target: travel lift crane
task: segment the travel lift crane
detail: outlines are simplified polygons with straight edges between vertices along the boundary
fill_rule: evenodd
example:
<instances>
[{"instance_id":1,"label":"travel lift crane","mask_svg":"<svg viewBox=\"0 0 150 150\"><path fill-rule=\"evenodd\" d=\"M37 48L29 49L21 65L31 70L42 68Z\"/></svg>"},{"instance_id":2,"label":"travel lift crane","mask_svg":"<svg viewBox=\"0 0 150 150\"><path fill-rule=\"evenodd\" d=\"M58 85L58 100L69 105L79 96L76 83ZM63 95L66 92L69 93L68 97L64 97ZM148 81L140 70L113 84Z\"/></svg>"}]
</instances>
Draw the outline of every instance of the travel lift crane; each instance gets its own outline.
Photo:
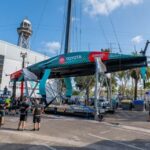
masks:
<instances>
[{"instance_id":1,"label":"travel lift crane","mask_svg":"<svg viewBox=\"0 0 150 150\"><path fill-rule=\"evenodd\" d=\"M150 43L149 39L148 41L147 39L144 50L141 50L140 52L144 57L146 54L146 52L148 48L148 46Z\"/></svg>"},{"instance_id":2,"label":"travel lift crane","mask_svg":"<svg viewBox=\"0 0 150 150\"><path fill-rule=\"evenodd\" d=\"M111 105L111 99L110 92L111 94L110 88L108 84L107 77L105 73L107 72L107 70L106 66L102 61L100 56L96 56L95 59L95 64L96 68L95 75L96 79L95 86L95 100L94 104L95 108L95 120L101 120L102 118L102 113L104 113L104 111L102 107L99 102L101 90L104 82L106 83L108 91L110 103ZM33 94L38 84L38 77L33 73L26 69L23 69L23 71L25 82L25 86L26 96L30 99ZM57 94L55 89L54 91L54 87L50 86L52 94L53 94L53 97L49 103L50 105L55 99L56 101L56 99L61 97L61 94L60 96L58 92ZM34 81L36 82L35 86L31 92L29 95L29 93L27 83L27 81ZM66 96L68 91L69 90L71 90L67 88L66 91ZM100 80L101 77L101 82ZM112 104L111 107L112 109ZM47 78L46 76L45 78Z\"/></svg>"}]
</instances>

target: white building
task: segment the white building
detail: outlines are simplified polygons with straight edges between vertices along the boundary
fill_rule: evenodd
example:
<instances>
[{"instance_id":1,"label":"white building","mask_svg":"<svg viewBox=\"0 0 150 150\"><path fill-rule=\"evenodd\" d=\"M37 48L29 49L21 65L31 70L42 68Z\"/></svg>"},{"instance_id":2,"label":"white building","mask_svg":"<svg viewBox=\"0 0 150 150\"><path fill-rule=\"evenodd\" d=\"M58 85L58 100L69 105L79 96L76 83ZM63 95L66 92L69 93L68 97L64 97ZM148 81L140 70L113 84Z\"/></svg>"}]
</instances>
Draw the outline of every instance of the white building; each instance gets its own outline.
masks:
<instances>
[{"instance_id":1,"label":"white building","mask_svg":"<svg viewBox=\"0 0 150 150\"><path fill-rule=\"evenodd\" d=\"M22 57L20 55L21 52L24 53L26 52L27 53L27 57L25 59L25 66L26 66L42 61L46 59L48 59L48 57L46 56L31 50L25 49L13 44L7 43L9 42L1 41L0 39L0 90L3 90L6 85L11 91L10 77L9 75L14 72L22 68Z\"/></svg>"}]
</instances>

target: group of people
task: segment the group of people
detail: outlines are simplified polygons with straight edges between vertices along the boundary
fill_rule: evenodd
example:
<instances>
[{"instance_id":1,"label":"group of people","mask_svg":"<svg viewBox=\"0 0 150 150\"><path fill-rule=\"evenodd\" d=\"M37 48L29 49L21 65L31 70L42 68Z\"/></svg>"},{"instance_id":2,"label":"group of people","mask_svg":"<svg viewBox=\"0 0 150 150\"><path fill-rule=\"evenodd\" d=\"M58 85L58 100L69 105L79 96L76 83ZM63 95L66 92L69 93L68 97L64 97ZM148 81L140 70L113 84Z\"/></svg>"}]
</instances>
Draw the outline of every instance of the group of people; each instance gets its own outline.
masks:
<instances>
[{"instance_id":1,"label":"group of people","mask_svg":"<svg viewBox=\"0 0 150 150\"><path fill-rule=\"evenodd\" d=\"M23 131L25 129L26 123L28 116L29 111L31 110L33 115L33 131L38 131L40 130L41 114L42 114L44 110L42 105L41 105L39 100L37 99L34 100L33 105L31 105L29 104L30 100L26 97L24 97L22 101L21 101L17 107L19 111L20 116L17 130L20 131L20 130ZM4 119L7 108L7 103L6 103L3 101L1 101L0 104L0 128L3 124L4 126Z\"/></svg>"}]
</instances>

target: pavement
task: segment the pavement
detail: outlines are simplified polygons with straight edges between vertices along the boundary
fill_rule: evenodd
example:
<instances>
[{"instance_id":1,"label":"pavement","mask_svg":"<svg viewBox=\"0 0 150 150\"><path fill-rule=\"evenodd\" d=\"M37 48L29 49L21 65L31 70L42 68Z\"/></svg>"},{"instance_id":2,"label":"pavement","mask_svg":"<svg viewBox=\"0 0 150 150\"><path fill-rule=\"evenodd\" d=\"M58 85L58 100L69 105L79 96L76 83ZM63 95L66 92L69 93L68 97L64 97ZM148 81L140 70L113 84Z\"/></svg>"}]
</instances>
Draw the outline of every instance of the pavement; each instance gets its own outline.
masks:
<instances>
[{"instance_id":1,"label":"pavement","mask_svg":"<svg viewBox=\"0 0 150 150\"><path fill-rule=\"evenodd\" d=\"M40 131L30 131L33 127L32 120L32 116L29 115L27 125L25 131L16 131L17 127L19 116L6 116L5 124L0 130L0 150L150 150L150 122L146 122L147 112L125 111L121 110L117 110L116 114L106 114L104 121L100 122L95 121L81 118L70 117L50 115L42 115L42 125Z\"/></svg>"}]
</instances>

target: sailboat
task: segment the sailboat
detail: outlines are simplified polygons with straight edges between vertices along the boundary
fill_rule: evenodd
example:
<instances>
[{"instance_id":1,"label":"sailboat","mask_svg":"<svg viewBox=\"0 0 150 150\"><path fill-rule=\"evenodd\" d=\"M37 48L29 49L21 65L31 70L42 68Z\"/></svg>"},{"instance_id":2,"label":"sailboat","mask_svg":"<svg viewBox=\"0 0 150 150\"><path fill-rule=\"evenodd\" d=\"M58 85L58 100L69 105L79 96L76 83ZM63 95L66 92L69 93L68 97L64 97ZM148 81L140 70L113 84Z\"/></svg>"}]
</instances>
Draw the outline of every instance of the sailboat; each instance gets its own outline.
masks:
<instances>
[{"instance_id":1,"label":"sailboat","mask_svg":"<svg viewBox=\"0 0 150 150\"><path fill-rule=\"evenodd\" d=\"M108 52L110 51L104 52L99 51L69 52L69 48L70 30L71 18L72 4L73 0L68 0L68 10L67 14L66 33L66 39L64 51L64 54L59 55L40 62L27 67L11 74L10 79L13 82L19 82L24 81L26 76L26 80L35 81L39 83L40 94L42 95L43 99L46 97L46 92L45 85L47 80L49 79L53 79L64 78L66 82L65 81L67 90L66 95L67 96L71 96L72 94L72 89L70 79L70 77L81 76L93 75L97 73L96 57L97 58L99 58L104 65L105 65L106 69L103 74L110 73L125 70L141 67L146 67L147 65L147 57L144 55L137 56L129 55L114 53ZM27 79L27 73L29 77Z\"/></svg>"}]
</instances>

